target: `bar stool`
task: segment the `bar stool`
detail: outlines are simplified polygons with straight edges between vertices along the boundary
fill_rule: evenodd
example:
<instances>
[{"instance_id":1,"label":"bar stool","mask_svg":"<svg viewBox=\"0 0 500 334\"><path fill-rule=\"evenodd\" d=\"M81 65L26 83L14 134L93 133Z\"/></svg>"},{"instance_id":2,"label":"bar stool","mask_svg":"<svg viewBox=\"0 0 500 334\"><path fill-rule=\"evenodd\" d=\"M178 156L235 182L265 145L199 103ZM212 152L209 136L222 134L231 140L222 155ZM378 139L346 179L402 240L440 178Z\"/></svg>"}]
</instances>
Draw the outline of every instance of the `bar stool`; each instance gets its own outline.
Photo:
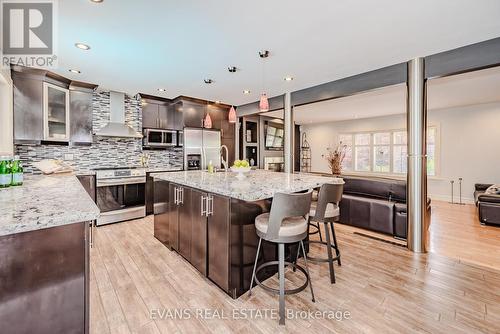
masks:
<instances>
[{"instance_id":1,"label":"bar stool","mask_svg":"<svg viewBox=\"0 0 500 334\"><path fill-rule=\"evenodd\" d=\"M308 230L308 234L309 236L317 234L319 234L320 241L323 241L320 227L320 223L309 220L308 225L309 225ZM315 189L314 188L312 195L312 201L311 206L313 206L317 205L319 190ZM312 230L311 232L310 227L314 228L313 232Z\"/></svg>"},{"instance_id":2,"label":"bar stool","mask_svg":"<svg viewBox=\"0 0 500 334\"><path fill-rule=\"evenodd\" d=\"M303 240L307 237L308 229L308 215L310 210L311 200L311 191L306 193L292 194L278 193L274 196L270 212L259 215L255 219L256 232L259 237L257 252L250 286L249 295L251 295L252 287L254 281L265 290L275 294L279 294L279 325L285 325L285 295L298 293L303 290L309 285L311 291L312 301L315 302L313 289L309 273ZM274 289L267 286L260 282L256 275L261 269L278 264L279 285L279 289ZM262 240L278 244L278 261L272 261L266 262L257 267L257 263L261 246ZM302 272L306 278L306 282L300 287L293 289L285 289L285 275L284 271L285 265L289 266ZM295 263L285 261L285 250L284 245L290 243L299 243L305 260L305 269Z\"/></svg>"},{"instance_id":3,"label":"bar stool","mask_svg":"<svg viewBox=\"0 0 500 334\"><path fill-rule=\"evenodd\" d=\"M309 227L311 222L316 222L319 230L320 223L324 223L326 242L321 239L319 240L311 240L307 241L309 244L314 243L326 245L328 257L327 259L314 257L308 255L307 259L316 262L328 262L329 264L330 276L331 284L335 283L335 276L333 262L337 261L339 266L341 266L341 257L335 233L334 222L338 221L340 214L339 203L342 197L343 189L343 184L325 184L321 186L318 198L318 202L312 204L309 214ZM334 257L332 253L332 248L336 251L336 256ZM300 254L297 251L297 260ZM329 227L331 231L331 237L330 237ZM333 239L333 245L332 242L331 238Z\"/></svg>"}]
</instances>

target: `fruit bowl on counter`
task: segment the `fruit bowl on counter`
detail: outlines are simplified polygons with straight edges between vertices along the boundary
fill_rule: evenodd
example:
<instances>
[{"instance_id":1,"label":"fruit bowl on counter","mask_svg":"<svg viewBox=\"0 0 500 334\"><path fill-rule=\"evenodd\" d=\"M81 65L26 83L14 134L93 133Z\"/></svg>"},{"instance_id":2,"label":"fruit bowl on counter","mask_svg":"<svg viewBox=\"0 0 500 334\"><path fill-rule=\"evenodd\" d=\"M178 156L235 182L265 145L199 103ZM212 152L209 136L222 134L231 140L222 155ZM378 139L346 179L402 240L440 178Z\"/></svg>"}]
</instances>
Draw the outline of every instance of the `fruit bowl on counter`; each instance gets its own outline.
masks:
<instances>
[{"instance_id":1,"label":"fruit bowl on counter","mask_svg":"<svg viewBox=\"0 0 500 334\"><path fill-rule=\"evenodd\" d=\"M231 170L233 173L237 173L236 178L240 179L244 179L246 177L244 174L249 172L251 169L250 165L249 165L248 161L244 160L236 160L234 164L231 168Z\"/></svg>"}]
</instances>

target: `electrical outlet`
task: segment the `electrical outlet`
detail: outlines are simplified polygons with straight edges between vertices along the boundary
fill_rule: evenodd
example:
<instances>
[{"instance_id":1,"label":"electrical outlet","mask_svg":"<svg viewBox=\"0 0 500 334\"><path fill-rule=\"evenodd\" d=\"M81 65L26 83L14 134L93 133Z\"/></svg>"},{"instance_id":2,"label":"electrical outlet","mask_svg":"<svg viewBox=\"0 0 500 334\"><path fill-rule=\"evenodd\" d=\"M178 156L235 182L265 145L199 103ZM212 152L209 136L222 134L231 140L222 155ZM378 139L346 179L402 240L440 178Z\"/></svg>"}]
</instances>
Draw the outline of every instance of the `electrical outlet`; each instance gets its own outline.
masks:
<instances>
[{"instance_id":1,"label":"electrical outlet","mask_svg":"<svg viewBox=\"0 0 500 334\"><path fill-rule=\"evenodd\" d=\"M65 153L64 156L64 160L69 161L73 161L74 159L74 154L70 153Z\"/></svg>"}]
</instances>

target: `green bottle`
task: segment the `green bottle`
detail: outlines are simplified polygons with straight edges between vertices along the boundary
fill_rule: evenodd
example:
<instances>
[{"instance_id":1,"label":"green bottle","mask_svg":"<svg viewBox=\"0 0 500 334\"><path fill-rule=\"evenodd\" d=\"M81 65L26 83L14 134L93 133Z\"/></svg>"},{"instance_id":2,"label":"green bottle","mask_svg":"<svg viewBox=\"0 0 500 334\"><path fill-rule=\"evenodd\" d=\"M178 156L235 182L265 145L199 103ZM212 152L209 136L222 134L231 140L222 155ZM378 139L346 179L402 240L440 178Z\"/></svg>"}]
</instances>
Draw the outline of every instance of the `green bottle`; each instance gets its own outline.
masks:
<instances>
[{"instance_id":1,"label":"green bottle","mask_svg":"<svg viewBox=\"0 0 500 334\"><path fill-rule=\"evenodd\" d=\"M10 157L6 156L0 156L0 188L6 188L10 186L12 181L11 166Z\"/></svg>"},{"instance_id":2,"label":"green bottle","mask_svg":"<svg viewBox=\"0 0 500 334\"><path fill-rule=\"evenodd\" d=\"M13 160L12 163L11 167L12 179L11 185L14 186L19 186L23 184L23 168L21 164L19 156L15 155Z\"/></svg>"}]
</instances>

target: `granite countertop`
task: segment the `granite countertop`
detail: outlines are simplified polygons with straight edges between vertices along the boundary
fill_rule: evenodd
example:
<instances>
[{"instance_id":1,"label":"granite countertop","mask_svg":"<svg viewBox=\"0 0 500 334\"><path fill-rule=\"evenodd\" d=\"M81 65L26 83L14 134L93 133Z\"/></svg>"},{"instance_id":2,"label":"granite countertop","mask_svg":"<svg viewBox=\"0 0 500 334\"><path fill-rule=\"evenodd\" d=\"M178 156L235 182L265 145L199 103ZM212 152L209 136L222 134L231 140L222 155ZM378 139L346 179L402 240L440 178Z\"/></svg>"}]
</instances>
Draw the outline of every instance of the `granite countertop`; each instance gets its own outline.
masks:
<instances>
[{"instance_id":1,"label":"granite countertop","mask_svg":"<svg viewBox=\"0 0 500 334\"><path fill-rule=\"evenodd\" d=\"M184 169L181 167L161 167L158 166L154 167L139 167L145 169L147 173L167 172L176 171L181 171ZM79 169L74 172L75 175L96 175L96 170L92 169Z\"/></svg>"},{"instance_id":2,"label":"granite countertop","mask_svg":"<svg viewBox=\"0 0 500 334\"><path fill-rule=\"evenodd\" d=\"M278 192L290 193L307 190L318 187L325 183L338 183L342 184L345 182L340 178L320 176L310 174L296 173L298 174L276 172L260 170L253 170L246 174L246 178L242 180L237 179L235 173L229 172L220 172L211 174L205 171L185 171L179 172L157 173L151 175L156 178L167 181L217 194L234 198L246 201L256 201L271 198Z\"/></svg>"},{"instance_id":3,"label":"granite countertop","mask_svg":"<svg viewBox=\"0 0 500 334\"><path fill-rule=\"evenodd\" d=\"M13 234L63 225L94 220L99 216L100 211L75 176L67 175L43 176L26 176L22 186L0 189L0 236Z\"/></svg>"}]
</instances>

